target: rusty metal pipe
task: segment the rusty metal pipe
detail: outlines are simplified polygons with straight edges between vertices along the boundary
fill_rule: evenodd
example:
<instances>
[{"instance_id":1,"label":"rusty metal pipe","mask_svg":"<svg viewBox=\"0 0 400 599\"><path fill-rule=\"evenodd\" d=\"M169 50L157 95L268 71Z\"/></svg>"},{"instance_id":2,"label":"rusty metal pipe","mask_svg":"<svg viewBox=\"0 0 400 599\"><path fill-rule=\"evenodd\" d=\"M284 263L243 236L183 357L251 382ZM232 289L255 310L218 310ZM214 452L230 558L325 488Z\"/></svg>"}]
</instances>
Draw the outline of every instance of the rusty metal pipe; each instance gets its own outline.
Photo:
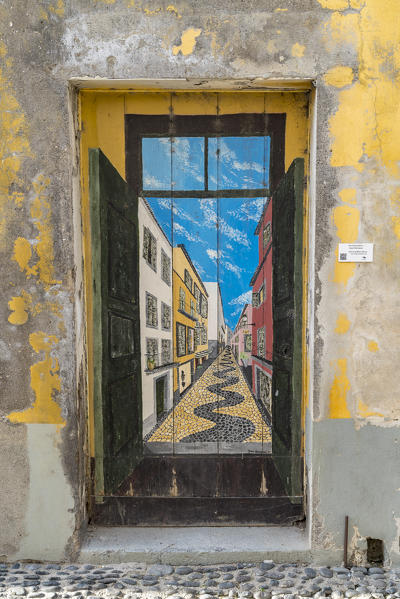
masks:
<instances>
[{"instance_id":1,"label":"rusty metal pipe","mask_svg":"<svg viewBox=\"0 0 400 599\"><path fill-rule=\"evenodd\" d=\"M347 568L348 566L348 527L349 517L345 515L345 521L344 540L344 567Z\"/></svg>"}]
</instances>

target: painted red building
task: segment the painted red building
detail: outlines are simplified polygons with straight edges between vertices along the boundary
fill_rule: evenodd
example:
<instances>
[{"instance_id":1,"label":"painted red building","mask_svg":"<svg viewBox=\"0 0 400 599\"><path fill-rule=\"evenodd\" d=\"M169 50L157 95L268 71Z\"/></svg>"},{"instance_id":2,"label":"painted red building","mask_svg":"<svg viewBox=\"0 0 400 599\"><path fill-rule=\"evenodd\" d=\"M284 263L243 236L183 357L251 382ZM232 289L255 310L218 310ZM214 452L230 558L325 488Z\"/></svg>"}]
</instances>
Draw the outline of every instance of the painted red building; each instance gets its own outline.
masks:
<instances>
[{"instance_id":1,"label":"painted red building","mask_svg":"<svg viewBox=\"0 0 400 599\"><path fill-rule=\"evenodd\" d=\"M251 358L252 372L253 392L271 416L272 363L273 341L272 292L272 199L268 198L266 202L254 234L258 236L258 265L250 282L252 289L252 354Z\"/></svg>"}]
</instances>

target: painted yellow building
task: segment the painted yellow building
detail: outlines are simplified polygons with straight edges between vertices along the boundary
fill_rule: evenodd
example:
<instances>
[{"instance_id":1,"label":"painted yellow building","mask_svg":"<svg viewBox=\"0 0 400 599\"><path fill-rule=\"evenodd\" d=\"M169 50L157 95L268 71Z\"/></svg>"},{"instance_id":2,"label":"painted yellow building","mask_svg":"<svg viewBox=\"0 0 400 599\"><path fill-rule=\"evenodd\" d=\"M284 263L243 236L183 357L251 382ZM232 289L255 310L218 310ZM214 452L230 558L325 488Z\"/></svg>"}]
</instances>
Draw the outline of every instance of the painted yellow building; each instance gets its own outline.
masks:
<instances>
[{"instance_id":1,"label":"painted yellow building","mask_svg":"<svg viewBox=\"0 0 400 599\"><path fill-rule=\"evenodd\" d=\"M208 293L184 245L181 244L173 248L173 337L174 359L179 365L174 372L174 393L182 393L192 384L195 371L208 357Z\"/></svg>"}]
</instances>

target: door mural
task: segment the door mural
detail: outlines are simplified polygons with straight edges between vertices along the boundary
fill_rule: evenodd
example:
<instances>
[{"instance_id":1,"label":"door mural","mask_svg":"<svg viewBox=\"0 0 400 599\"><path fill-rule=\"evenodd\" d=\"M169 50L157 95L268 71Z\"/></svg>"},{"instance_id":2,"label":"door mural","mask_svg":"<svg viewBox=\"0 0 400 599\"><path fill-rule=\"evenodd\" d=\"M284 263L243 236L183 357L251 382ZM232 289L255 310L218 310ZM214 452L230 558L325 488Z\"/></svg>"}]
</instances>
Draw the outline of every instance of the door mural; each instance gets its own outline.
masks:
<instances>
[{"instance_id":1,"label":"door mural","mask_svg":"<svg viewBox=\"0 0 400 599\"><path fill-rule=\"evenodd\" d=\"M135 459L124 459L125 468L116 468L117 473L103 495L127 498L171 497L172 479L168 476L163 484L148 481L164 468L175 476L176 496L217 500L220 495L232 500L238 497L251 499L257 515L245 516L245 509L223 508L221 514L212 503L207 515L194 521L210 522L210 512L221 515L230 509L233 520L247 522L283 522L302 517L302 496L300 442L301 362L301 273L303 162L297 159L285 176L284 167L285 114L241 114L218 116L149 116L125 115L127 188L137 225L134 232L135 250L126 247L126 263L135 291L132 300L140 316L133 326L137 341L133 363L140 364L140 380L136 386L135 434L140 436L132 450ZM260 516L259 498L275 499L274 507ZM102 429L108 430L114 414L112 409L102 413ZM263 482L256 493L244 472ZM197 483L207 479L216 467L218 471L199 493ZM107 507L108 521L121 509ZM91 181L93 203L99 188ZM137 504L135 515L128 523L140 521ZM281 240L278 245L273 238L278 231ZM120 425L126 434L128 420ZM141 503L142 515L150 511ZM276 333L278 316L280 331Z\"/></svg>"}]
</instances>

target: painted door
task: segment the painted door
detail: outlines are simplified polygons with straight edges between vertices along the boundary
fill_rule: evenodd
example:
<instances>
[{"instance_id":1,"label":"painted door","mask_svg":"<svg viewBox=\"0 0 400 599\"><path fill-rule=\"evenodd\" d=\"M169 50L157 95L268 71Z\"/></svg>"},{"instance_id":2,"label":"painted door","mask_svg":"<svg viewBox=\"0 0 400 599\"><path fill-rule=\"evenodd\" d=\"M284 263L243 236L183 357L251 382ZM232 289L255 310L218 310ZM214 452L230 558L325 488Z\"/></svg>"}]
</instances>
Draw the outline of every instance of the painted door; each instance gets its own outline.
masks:
<instances>
[{"instance_id":1,"label":"painted door","mask_svg":"<svg viewBox=\"0 0 400 599\"><path fill-rule=\"evenodd\" d=\"M156 380L156 406L157 418L158 418L163 415L165 408L164 404L165 398L165 378L163 377L161 378Z\"/></svg>"},{"instance_id":2,"label":"painted door","mask_svg":"<svg viewBox=\"0 0 400 599\"><path fill-rule=\"evenodd\" d=\"M302 462L300 454L301 438L302 354L302 248L303 240L302 229L303 219L304 163L303 159L296 159L291 165L272 197L273 293L273 314L274 328L272 394L272 453L286 491L293 502L302 502Z\"/></svg>"},{"instance_id":3,"label":"painted door","mask_svg":"<svg viewBox=\"0 0 400 599\"><path fill-rule=\"evenodd\" d=\"M294 478L291 460L301 469L299 433L291 433L295 410L289 401L273 404L268 383L282 372L282 337L294 330L287 320L293 316L288 307L284 315L277 311L277 296L272 297L272 257L271 220L281 239L274 258L278 274L290 264L292 269L301 268L291 241L284 253L285 240L300 239L291 228L296 220L286 213L291 200L285 191L293 169L284 175L285 115L249 114L194 116L126 115L126 171L130 204L135 212L123 217L137 225L130 238L136 242L137 270L126 263L125 273L133 273L132 296L137 298L136 311L141 363L133 350L130 358L139 369L142 393L137 392L141 413L128 396L123 407L132 432L141 438L133 442L131 467L118 473L107 497L96 505L95 521L109 524L284 524L303 517L302 502L293 501ZM285 415L289 423L290 446L280 443ZM158 382L161 376L167 380L162 392ZM271 214L274 203L283 205ZM271 355L278 342L278 357ZM103 245L110 242L102 233ZM291 289L291 299L299 296ZM284 365L293 369L293 361ZM165 409L161 412L161 394Z\"/></svg>"},{"instance_id":4,"label":"painted door","mask_svg":"<svg viewBox=\"0 0 400 599\"><path fill-rule=\"evenodd\" d=\"M138 246L137 201L125 182L100 150L91 148L89 156L92 245L94 328L94 391L96 448L95 463L95 495L101 497L117 493L120 485L132 471L142 456L142 421L138 287Z\"/></svg>"}]
</instances>

